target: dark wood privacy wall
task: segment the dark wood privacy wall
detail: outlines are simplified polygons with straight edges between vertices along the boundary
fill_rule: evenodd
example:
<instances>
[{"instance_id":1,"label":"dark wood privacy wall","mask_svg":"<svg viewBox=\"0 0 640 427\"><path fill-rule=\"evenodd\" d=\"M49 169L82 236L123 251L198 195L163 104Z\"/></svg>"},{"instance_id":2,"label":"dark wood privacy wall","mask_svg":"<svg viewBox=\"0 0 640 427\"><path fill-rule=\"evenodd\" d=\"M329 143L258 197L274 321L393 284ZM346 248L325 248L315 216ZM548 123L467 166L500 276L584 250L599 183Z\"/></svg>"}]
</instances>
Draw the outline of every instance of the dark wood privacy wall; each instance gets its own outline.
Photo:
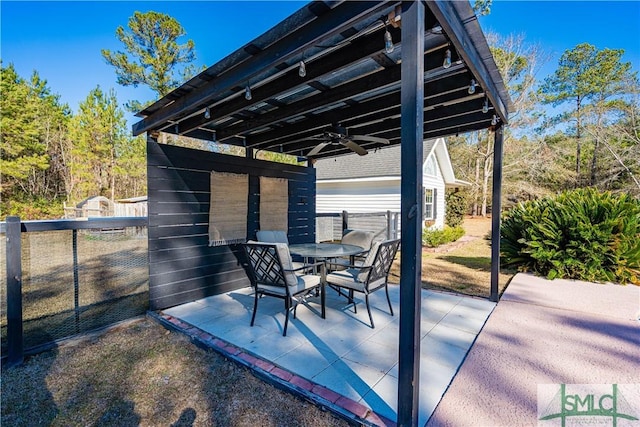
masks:
<instances>
[{"instance_id":1,"label":"dark wood privacy wall","mask_svg":"<svg viewBox=\"0 0 640 427\"><path fill-rule=\"evenodd\" d=\"M259 176L284 178L288 180L289 195L288 236L291 243L315 242L315 169L221 154L156 143L153 139L149 139L147 145L148 183L148 211L149 225L148 232L150 309L157 310L251 285L239 260L242 256L241 247L237 245L214 247L208 246L208 227L210 200L210 171L249 174L249 192L247 224L248 238L255 239L255 234L259 227Z\"/></svg>"}]
</instances>

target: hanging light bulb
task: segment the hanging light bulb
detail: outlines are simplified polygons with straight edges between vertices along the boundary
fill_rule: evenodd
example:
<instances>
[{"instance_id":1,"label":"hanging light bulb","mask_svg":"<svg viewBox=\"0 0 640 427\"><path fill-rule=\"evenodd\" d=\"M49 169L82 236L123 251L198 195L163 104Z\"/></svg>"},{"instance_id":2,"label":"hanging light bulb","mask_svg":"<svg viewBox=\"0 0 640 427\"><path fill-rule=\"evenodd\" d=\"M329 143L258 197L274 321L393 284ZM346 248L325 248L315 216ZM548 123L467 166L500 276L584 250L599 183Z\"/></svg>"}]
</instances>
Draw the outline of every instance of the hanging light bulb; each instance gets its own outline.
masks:
<instances>
[{"instance_id":1,"label":"hanging light bulb","mask_svg":"<svg viewBox=\"0 0 640 427\"><path fill-rule=\"evenodd\" d=\"M485 97L482 109L482 112L486 114L488 112L489 108L488 103L488 99Z\"/></svg>"},{"instance_id":2,"label":"hanging light bulb","mask_svg":"<svg viewBox=\"0 0 640 427\"><path fill-rule=\"evenodd\" d=\"M210 108L208 107L206 107L204 114L204 118L206 119L210 119L211 115L210 112Z\"/></svg>"},{"instance_id":3,"label":"hanging light bulb","mask_svg":"<svg viewBox=\"0 0 640 427\"><path fill-rule=\"evenodd\" d=\"M470 94L474 94L475 93L476 85L476 81L473 79L471 79L470 84L468 89L468 93Z\"/></svg>"},{"instance_id":4,"label":"hanging light bulb","mask_svg":"<svg viewBox=\"0 0 640 427\"><path fill-rule=\"evenodd\" d=\"M250 86L248 83L245 89L245 98L246 100L250 100L252 99L252 95Z\"/></svg>"},{"instance_id":5,"label":"hanging light bulb","mask_svg":"<svg viewBox=\"0 0 640 427\"><path fill-rule=\"evenodd\" d=\"M494 114L492 118L491 123L492 126L496 126L498 121L497 116Z\"/></svg>"},{"instance_id":6,"label":"hanging light bulb","mask_svg":"<svg viewBox=\"0 0 640 427\"><path fill-rule=\"evenodd\" d=\"M445 51L445 55L443 63L443 68L447 69L451 67L451 51L452 50L448 49Z\"/></svg>"},{"instance_id":7,"label":"hanging light bulb","mask_svg":"<svg viewBox=\"0 0 640 427\"><path fill-rule=\"evenodd\" d=\"M301 60L299 64L299 66L298 73L300 77L305 77L307 73L306 70L306 65L304 61L305 60Z\"/></svg>"},{"instance_id":8,"label":"hanging light bulb","mask_svg":"<svg viewBox=\"0 0 640 427\"><path fill-rule=\"evenodd\" d=\"M387 28L384 34L385 47L385 51L387 54L391 54L394 50L394 46L393 42L392 37Z\"/></svg>"}]
</instances>

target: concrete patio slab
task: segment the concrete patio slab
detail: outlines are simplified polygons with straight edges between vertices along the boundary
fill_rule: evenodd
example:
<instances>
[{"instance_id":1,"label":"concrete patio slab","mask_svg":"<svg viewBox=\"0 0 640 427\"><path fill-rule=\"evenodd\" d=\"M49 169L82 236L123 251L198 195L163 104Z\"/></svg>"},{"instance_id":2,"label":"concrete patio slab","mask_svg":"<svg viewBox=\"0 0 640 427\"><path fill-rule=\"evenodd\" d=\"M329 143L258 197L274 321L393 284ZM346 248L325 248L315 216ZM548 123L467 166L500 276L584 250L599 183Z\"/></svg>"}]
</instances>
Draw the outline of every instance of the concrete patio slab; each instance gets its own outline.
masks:
<instances>
[{"instance_id":1,"label":"concrete patio slab","mask_svg":"<svg viewBox=\"0 0 640 427\"><path fill-rule=\"evenodd\" d=\"M640 287L597 284L564 280L549 281L526 274L518 274L513 279L479 336L427 425L431 427L452 426L560 426L560 419L542 421L538 419L538 398L539 386L567 384L640 384L640 322L636 319L640 302ZM640 418L640 395L634 395L631 400L635 405L636 417ZM601 421L610 423L611 419Z\"/></svg>"},{"instance_id":2,"label":"concrete patio slab","mask_svg":"<svg viewBox=\"0 0 640 427\"><path fill-rule=\"evenodd\" d=\"M254 327L249 327L253 306L252 290L248 288L211 297L162 311L162 315L180 320L196 327L191 333L202 334L202 339L228 349L226 342L234 346L230 351L239 357L285 381L313 392L354 415L374 424L385 425L393 424L397 417L399 302L399 286L391 285L389 289L395 316L390 316L384 292L377 292L370 296L375 328L369 327L369 319L363 301L359 299L357 314L334 290L328 290L326 320L320 317L318 301L311 299L308 306L298 306L296 319L290 318L286 337L281 336L285 319L283 300L267 297L260 299ZM424 425L449 385L495 304L486 300L447 293L422 290L420 424Z\"/></svg>"}]
</instances>

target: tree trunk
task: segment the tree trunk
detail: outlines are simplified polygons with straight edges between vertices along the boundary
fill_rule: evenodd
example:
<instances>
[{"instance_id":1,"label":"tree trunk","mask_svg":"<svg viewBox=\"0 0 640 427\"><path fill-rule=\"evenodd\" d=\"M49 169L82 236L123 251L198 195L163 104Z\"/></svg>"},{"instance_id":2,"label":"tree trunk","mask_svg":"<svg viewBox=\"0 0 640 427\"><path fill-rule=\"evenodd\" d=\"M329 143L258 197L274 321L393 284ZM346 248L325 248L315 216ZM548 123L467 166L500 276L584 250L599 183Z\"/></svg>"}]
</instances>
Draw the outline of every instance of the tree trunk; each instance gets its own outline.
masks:
<instances>
[{"instance_id":1,"label":"tree trunk","mask_svg":"<svg viewBox=\"0 0 640 427\"><path fill-rule=\"evenodd\" d=\"M490 154L488 153L484 160L483 186L482 187L482 208L481 213L483 217L487 216L488 197L489 185L489 179L492 174L492 159Z\"/></svg>"},{"instance_id":2,"label":"tree trunk","mask_svg":"<svg viewBox=\"0 0 640 427\"><path fill-rule=\"evenodd\" d=\"M581 161L581 108L581 100L579 96L577 99L577 124L576 135L577 139L576 150L576 181L575 188L579 188L581 179L580 178L581 169L580 165Z\"/></svg>"},{"instance_id":3,"label":"tree trunk","mask_svg":"<svg viewBox=\"0 0 640 427\"><path fill-rule=\"evenodd\" d=\"M472 216L476 217L479 213L478 208L479 210L478 203L480 183L480 160L479 156L476 156L475 163L475 173L473 191L473 199Z\"/></svg>"},{"instance_id":4,"label":"tree trunk","mask_svg":"<svg viewBox=\"0 0 640 427\"><path fill-rule=\"evenodd\" d=\"M492 160L493 154L493 142L488 132L486 134L486 150L483 156L484 157L483 168L482 200L482 206L481 213L483 217L486 217L488 212L487 211L489 192L489 179L492 175L492 170L493 164Z\"/></svg>"},{"instance_id":5,"label":"tree trunk","mask_svg":"<svg viewBox=\"0 0 640 427\"><path fill-rule=\"evenodd\" d=\"M597 185L597 161L599 153L600 143L600 138L602 126L602 115L600 111L598 106L597 119L597 125L594 134L595 138L594 143L594 149L591 161L590 182L591 187Z\"/></svg>"}]
</instances>

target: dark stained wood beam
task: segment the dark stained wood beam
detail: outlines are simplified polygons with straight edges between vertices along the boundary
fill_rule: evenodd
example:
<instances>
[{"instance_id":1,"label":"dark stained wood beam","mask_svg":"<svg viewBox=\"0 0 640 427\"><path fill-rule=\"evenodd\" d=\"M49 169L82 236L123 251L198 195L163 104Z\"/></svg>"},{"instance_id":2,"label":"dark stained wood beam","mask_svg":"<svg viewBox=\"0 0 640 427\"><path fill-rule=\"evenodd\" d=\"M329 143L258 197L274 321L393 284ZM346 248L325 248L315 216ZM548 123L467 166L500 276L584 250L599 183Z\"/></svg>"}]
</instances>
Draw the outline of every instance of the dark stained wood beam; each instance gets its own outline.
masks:
<instances>
[{"instance_id":1,"label":"dark stained wood beam","mask_svg":"<svg viewBox=\"0 0 640 427\"><path fill-rule=\"evenodd\" d=\"M292 69L268 84L252 89L252 98L250 102L242 97L236 97L224 103L211 108L209 119L204 118L204 115L197 115L180 122L181 132L189 132L194 129L251 107L263 101L270 103L272 98L284 92L294 90L299 87L310 84L315 80L323 77L337 70L348 66L380 52L383 48L382 39L383 32L376 32L357 39L344 45L346 46L316 60L307 62L307 74L305 78L301 78L298 74L298 67ZM206 108L208 104L204 103L196 109ZM392 31L399 33L398 29L392 29Z\"/></svg>"},{"instance_id":2,"label":"dark stained wood beam","mask_svg":"<svg viewBox=\"0 0 640 427\"><path fill-rule=\"evenodd\" d=\"M262 127L266 127L296 116L311 112L315 109L344 101L356 95L360 95L385 86L396 84L400 77L400 66L382 70L351 82L340 85L327 91L301 100L288 105L288 106L263 114L255 119L250 121L240 123L237 125L220 130L218 134L219 140L223 141L227 138L249 132Z\"/></svg>"},{"instance_id":3,"label":"dark stained wood beam","mask_svg":"<svg viewBox=\"0 0 640 427\"><path fill-rule=\"evenodd\" d=\"M247 142L249 146L260 148L273 143L286 143L310 137L319 134L334 123L340 123L346 127L357 126L400 114L400 95L399 90L386 95L358 103L352 106L346 106L315 115L311 114L305 120L290 124L283 124L270 131L247 136ZM432 81L427 78L425 93L425 106L433 106L452 101L458 97L458 92L466 89L467 76L459 79L447 78L440 77ZM466 70L461 70L457 73L466 75Z\"/></svg>"},{"instance_id":4,"label":"dark stained wood beam","mask_svg":"<svg viewBox=\"0 0 640 427\"><path fill-rule=\"evenodd\" d=\"M402 34L403 38L401 95L402 99L401 138L401 258L398 362L397 425L401 427L417 426L419 414L420 364L420 337L422 249L422 191L424 107L424 68L423 53L425 14L425 7L422 1L402 1Z\"/></svg>"},{"instance_id":5,"label":"dark stained wood beam","mask_svg":"<svg viewBox=\"0 0 640 427\"><path fill-rule=\"evenodd\" d=\"M383 87L395 84L400 80L400 66L397 66L381 70L345 84L337 86L322 93L306 98L274 111L266 113L255 119L232 126L219 131L218 136L219 140L223 142L226 138L236 135L241 135L249 137L252 131L269 126L281 128L287 124L280 125L281 122L303 114L310 113L315 109L329 105L347 101L351 98L380 90ZM435 75L434 80L445 80L447 74L442 72L441 61L441 56L428 53L423 57L429 73ZM326 123L310 123L310 128L315 128ZM455 69L450 72L455 76L460 72ZM462 83L453 83L459 85Z\"/></svg>"},{"instance_id":6,"label":"dark stained wood beam","mask_svg":"<svg viewBox=\"0 0 640 427\"><path fill-rule=\"evenodd\" d=\"M490 75L483 58L481 58L465 26L464 19L458 15L454 3L446 0L428 0L427 5L451 40L457 51L469 68L471 72L476 78L478 82L486 92L492 104L502 120L506 123L508 118L508 110L499 95L499 91Z\"/></svg>"},{"instance_id":7,"label":"dark stained wood beam","mask_svg":"<svg viewBox=\"0 0 640 427\"><path fill-rule=\"evenodd\" d=\"M193 105L202 105L214 100L219 93L223 93L236 86L244 86L244 82L249 81L265 69L271 67L276 63L284 62L300 55L306 49L346 30L364 16L380 13L391 5L383 2L346 1L339 4L335 8L293 31L280 39L267 49L230 68L224 73L200 88L183 96L135 124L133 128L133 134L138 135L148 130L152 130L166 122L177 119L189 113Z\"/></svg>"}]
</instances>

